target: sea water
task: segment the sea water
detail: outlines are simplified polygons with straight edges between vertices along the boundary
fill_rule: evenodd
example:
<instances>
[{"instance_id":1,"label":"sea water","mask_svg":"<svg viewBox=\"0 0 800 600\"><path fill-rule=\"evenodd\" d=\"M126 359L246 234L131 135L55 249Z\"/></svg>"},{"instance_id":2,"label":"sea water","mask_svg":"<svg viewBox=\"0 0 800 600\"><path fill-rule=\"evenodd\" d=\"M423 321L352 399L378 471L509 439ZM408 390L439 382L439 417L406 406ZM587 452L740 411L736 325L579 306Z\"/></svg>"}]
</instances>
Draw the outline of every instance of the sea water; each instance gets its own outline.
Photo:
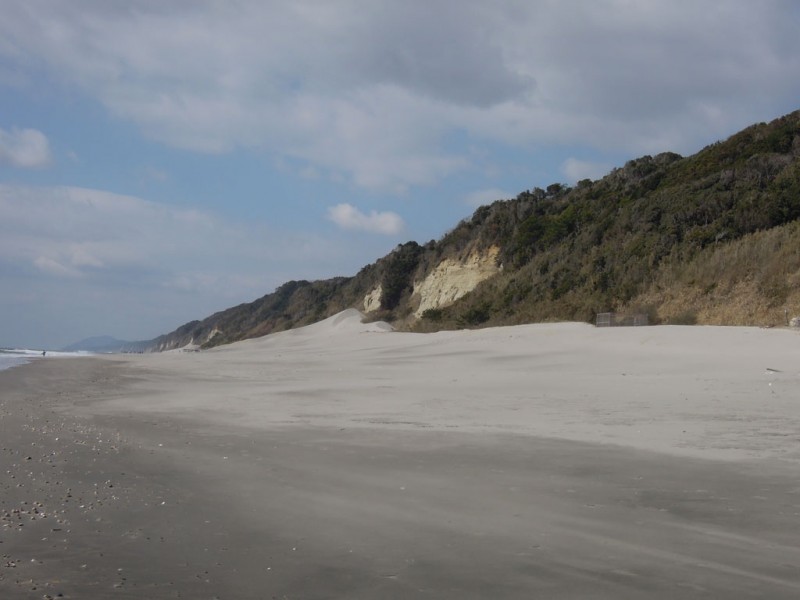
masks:
<instances>
[{"instance_id":1,"label":"sea water","mask_svg":"<svg viewBox=\"0 0 800 600\"><path fill-rule=\"evenodd\" d=\"M1 371L42 358L51 357L86 356L90 354L86 352L52 352L48 351L43 356L43 351L39 350L21 349L14 349L0 348L0 371Z\"/></svg>"},{"instance_id":2,"label":"sea water","mask_svg":"<svg viewBox=\"0 0 800 600\"><path fill-rule=\"evenodd\" d=\"M36 352L31 350L19 349L0 349L0 371L19 365L27 363L35 356L41 357L41 351Z\"/></svg>"}]
</instances>

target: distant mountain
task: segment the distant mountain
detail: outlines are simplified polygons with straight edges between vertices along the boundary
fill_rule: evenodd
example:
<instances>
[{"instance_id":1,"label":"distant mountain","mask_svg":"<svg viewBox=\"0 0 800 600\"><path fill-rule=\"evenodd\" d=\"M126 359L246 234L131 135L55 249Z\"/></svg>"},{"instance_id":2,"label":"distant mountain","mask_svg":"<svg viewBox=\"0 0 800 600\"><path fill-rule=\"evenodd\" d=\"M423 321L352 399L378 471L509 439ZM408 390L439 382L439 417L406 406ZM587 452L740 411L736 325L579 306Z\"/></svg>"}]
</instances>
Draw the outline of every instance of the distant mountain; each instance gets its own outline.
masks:
<instances>
[{"instance_id":1,"label":"distant mountain","mask_svg":"<svg viewBox=\"0 0 800 600\"><path fill-rule=\"evenodd\" d=\"M582 180L574 188L557 183L483 206L440 239L422 245L409 241L353 276L312 282L292 280L258 300L225 310L154 339L148 350L164 350L191 345L209 347L305 325L354 307L401 330L426 331L559 320L593 321L598 311L646 312L653 323L753 325L781 325L800 312L800 115L799 110L767 124L756 124L687 158L670 152L634 159L597 181Z\"/></svg>"},{"instance_id":2,"label":"distant mountain","mask_svg":"<svg viewBox=\"0 0 800 600\"><path fill-rule=\"evenodd\" d=\"M152 341L133 342L120 340L110 336L98 336L85 339L60 349L62 351L70 352L83 351L102 353L138 352L144 351L152 345Z\"/></svg>"}]
</instances>

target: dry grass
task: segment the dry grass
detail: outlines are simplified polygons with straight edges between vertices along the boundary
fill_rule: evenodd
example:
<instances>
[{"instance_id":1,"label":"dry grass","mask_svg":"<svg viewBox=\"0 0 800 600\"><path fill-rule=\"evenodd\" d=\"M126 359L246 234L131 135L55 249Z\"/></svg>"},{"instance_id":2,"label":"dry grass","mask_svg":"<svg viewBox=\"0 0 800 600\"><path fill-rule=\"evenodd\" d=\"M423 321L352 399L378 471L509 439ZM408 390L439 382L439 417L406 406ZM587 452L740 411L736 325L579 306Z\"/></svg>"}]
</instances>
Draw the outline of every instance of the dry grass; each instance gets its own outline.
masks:
<instances>
[{"instance_id":1,"label":"dry grass","mask_svg":"<svg viewBox=\"0 0 800 600\"><path fill-rule=\"evenodd\" d=\"M800 315L800 222L794 222L784 226L748 235L739 240L707 249L685 264L671 262L659 270L647 291L636 298L631 304L655 307L657 315L663 322L680 322L692 315L697 324L713 324L775 326L785 325L788 318Z\"/></svg>"}]
</instances>

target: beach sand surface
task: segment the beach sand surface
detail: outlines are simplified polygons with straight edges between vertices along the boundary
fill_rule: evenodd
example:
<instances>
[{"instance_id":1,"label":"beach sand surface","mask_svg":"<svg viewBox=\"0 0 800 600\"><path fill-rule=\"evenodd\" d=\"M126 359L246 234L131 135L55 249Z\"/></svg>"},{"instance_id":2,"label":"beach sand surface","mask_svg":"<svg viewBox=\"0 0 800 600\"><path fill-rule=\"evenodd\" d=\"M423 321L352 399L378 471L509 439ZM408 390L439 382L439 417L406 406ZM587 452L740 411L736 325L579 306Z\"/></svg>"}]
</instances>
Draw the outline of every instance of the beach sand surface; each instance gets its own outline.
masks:
<instances>
[{"instance_id":1,"label":"beach sand surface","mask_svg":"<svg viewBox=\"0 0 800 600\"><path fill-rule=\"evenodd\" d=\"M800 334L791 330L706 327L595 328L584 324L548 324L430 334L395 333L380 324L362 324L358 312L348 311L312 326L201 352L43 360L0 373L0 598L735 598L799 598L800 586Z\"/></svg>"}]
</instances>

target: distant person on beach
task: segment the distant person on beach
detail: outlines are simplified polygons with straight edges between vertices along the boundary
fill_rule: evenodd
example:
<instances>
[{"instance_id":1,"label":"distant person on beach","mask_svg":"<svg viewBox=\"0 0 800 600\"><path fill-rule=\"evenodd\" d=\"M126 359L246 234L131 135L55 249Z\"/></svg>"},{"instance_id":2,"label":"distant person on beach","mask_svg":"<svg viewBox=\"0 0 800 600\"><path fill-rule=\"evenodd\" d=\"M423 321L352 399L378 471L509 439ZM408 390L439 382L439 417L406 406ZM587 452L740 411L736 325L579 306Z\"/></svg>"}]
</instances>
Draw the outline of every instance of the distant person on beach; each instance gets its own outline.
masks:
<instances>
[{"instance_id":1,"label":"distant person on beach","mask_svg":"<svg viewBox=\"0 0 800 600\"><path fill-rule=\"evenodd\" d=\"M43 357L46 356L46 351L43 351L42 354Z\"/></svg>"}]
</instances>

